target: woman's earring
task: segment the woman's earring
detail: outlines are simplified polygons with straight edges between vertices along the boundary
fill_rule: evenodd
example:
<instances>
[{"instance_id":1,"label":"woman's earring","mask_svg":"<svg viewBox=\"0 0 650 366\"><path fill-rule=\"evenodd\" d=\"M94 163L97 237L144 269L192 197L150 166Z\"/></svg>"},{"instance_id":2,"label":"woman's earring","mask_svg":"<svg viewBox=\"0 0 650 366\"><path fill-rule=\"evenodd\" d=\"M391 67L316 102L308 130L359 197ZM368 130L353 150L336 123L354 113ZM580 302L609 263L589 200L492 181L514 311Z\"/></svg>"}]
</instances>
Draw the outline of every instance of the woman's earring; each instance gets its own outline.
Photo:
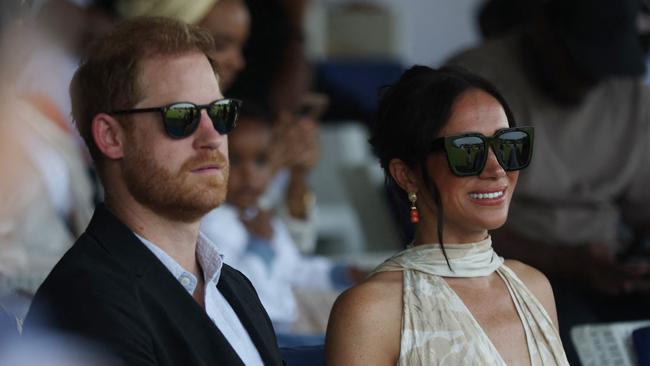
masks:
<instances>
[{"instance_id":1,"label":"woman's earring","mask_svg":"<svg viewBox=\"0 0 650 366\"><path fill-rule=\"evenodd\" d=\"M411 223L416 224L419 222L419 214L416 207L415 203L417 199L417 195L416 192L409 192L408 194L408 198L411 203L410 214L410 219Z\"/></svg>"}]
</instances>

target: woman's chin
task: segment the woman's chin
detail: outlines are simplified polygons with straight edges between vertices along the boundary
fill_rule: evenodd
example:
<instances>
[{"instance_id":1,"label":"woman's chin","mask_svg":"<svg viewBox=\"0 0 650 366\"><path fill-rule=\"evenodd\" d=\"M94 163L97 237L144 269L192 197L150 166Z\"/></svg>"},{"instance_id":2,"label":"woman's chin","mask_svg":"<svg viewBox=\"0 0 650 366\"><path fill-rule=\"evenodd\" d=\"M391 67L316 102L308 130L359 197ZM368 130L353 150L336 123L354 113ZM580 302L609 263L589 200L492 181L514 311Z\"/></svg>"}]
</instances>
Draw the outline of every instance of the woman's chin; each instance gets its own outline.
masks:
<instances>
[{"instance_id":1,"label":"woman's chin","mask_svg":"<svg viewBox=\"0 0 650 366\"><path fill-rule=\"evenodd\" d=\"M488 221L484 221L481 226L482 227L489 231L496 230L500 228L505 224L507 217L505 217L501 219L492 219Z\"/></svg>"}]
</instances>

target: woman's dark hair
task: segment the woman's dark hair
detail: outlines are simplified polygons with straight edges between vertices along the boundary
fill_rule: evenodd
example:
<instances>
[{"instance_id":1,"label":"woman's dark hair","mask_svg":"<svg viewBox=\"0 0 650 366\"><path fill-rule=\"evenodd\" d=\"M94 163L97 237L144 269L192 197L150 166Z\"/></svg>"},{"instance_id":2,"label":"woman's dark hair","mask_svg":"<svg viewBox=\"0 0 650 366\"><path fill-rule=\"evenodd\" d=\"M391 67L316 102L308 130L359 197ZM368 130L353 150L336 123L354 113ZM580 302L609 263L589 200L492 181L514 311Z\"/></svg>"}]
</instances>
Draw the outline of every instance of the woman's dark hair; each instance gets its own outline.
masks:
<instances>
[{"instance_id":1,"label":"woman's dark hair","mask_svg":"<svg viewBox=\"0 0 650 366\"><path fill-rule=\"evenodd\" d=\"M407 193L400 189L390 174L389 165L391 160L397 158L413 169L420 172L436 205L437 213L438 238L444 253L443 238L443 209L440 195L426 168L426 161L434 141L451 116L452 109L459 96L470 90L481 90L493 96L502 106L506 114L509 126L515 126L514 117L505 99L490 82L460 67L450 66L434 69L424 66L413 66L402 74L399 80L381 91L376 121L371 128L371 136L369 141L384 170L388 189L399 196L401 202L408 204Z\"/></svg>"}]
</instances>

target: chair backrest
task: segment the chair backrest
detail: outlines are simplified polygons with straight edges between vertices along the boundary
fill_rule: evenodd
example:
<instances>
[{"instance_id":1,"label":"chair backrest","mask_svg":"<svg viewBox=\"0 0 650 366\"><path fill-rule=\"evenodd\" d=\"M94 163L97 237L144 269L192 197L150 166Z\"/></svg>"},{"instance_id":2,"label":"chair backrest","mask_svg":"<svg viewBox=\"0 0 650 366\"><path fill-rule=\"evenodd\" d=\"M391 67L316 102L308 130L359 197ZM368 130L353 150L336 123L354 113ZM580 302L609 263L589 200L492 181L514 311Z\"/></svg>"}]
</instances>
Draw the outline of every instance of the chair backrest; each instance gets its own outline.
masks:
<instances>
[{"instance_id":1,"label":"chair backrest","mask_svg":"<svg viewBox=\"0 0 650 366\"><path fill-rule=\"evenodd\" d=\"M582 364L587 365L601 366L616 365L633 365L638 364L634 361L637 355L640 362L642 356L638 354L638 346L636 356L633 347L633 342L642 342L642 334L634 337L632 333L638 329L650 327L650 320L640 320L638 321L631 321L608 323L583 324L575 326L571 329L571 338ZM644 343L646 350L650 343ZM650 339L646 338L644 342L649 342ZM642 365L648 365L648 363L644 364L639 362ZM639 338L638 341L633 338Z\"/></svg>"},{"instance_id":2,"label":"chair backrest","mask_svg":"<svg viewBox=\"0 0 650 366\"><path fill-rule=\"evenodd\" d=\"M319 345L317 346L311 346L295 347L281 348L281 353L287 365L288 366L325 366L325 360L324 345Z\"/></svg>"},{"instance_id":3,"label":"chair backrest","mask_svg":"<svg viewBox=\"0 0 650 366\"><path fill-rule=\"evenodd\" d=\"M650 366L650 326L647 326L633 331L632 335L634 347L636 354L637 358L638 366Z\"/></svg>"}]
</instances>

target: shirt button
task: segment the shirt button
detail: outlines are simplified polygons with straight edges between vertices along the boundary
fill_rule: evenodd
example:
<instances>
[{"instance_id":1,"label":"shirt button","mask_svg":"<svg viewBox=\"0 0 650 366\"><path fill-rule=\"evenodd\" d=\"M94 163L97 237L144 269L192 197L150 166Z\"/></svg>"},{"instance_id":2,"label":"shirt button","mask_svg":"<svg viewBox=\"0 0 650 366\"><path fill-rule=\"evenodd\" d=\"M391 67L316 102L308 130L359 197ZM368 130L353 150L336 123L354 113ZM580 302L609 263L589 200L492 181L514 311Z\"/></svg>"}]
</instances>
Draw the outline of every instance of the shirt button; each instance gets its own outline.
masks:
<instances>
[{"instance_id":1,"label":"shirt button","mask_svg":"<svg viewBox=\"0 0 650 366\"><path fill-rule=\"evenodd\" d=\"M182 276L180 279L181 284L185 287L189 286L191 282L190 278L186 277L187 276Z\"/></svg>"}]
</instances>

